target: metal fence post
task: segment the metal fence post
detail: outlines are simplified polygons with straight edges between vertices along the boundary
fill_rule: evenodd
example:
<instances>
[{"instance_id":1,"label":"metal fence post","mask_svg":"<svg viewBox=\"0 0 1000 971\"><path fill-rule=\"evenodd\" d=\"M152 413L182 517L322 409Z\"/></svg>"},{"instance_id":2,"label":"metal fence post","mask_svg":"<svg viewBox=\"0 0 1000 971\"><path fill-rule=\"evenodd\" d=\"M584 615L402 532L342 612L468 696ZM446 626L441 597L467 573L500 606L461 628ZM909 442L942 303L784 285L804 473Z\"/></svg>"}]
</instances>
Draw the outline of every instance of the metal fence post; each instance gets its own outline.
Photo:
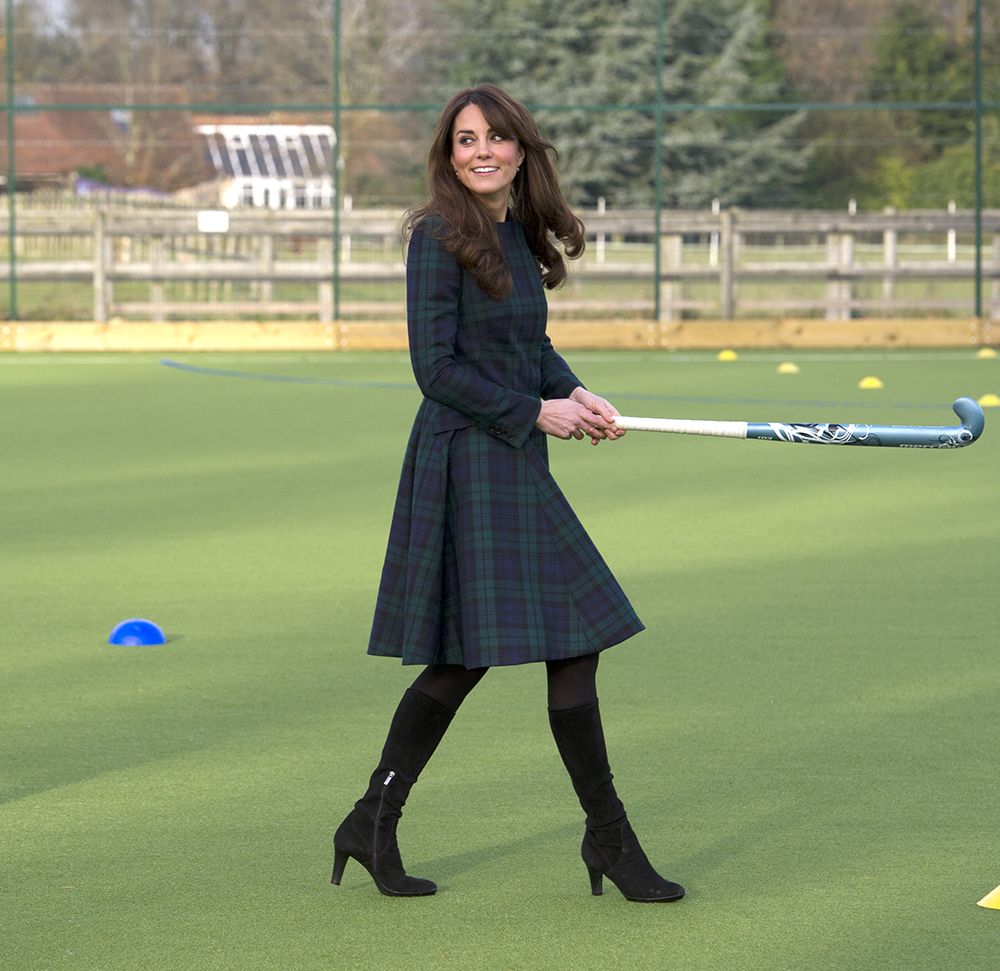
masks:
<instances>
[{"instance_id":1,"label":"metal fence post","mask_svg":"<svg viewBox=\"0 0 1000 971\"><path fill-rule=\"evenodd\" d=\"M18 320L17 302L16 241L16 170L15 147L15 117L16 113L14 55L14 29L13 25L14 7L13 0L6 0L6 17L5 28L7 83L7 145L8 161L7 188L8 199L9 291L9 320Z\"/></svg>"},{"instance_id":2,"label":"metal fence post","mask_svg":"<svg viewBox=\"0 0 1000 971\"><path fill-rule=\"evenodd\" d=\"M1000 316L1000 234L994 234L992 238L992 269L991 292L991 307L990 312L991 316Z\"/></svg>"},{"instance_id":3,"label":"metal fence post","mask_svg":"<svg viewBox=\"0 0 1000 971\"><path fill-rule=\"evenodd\" d=\"M332 205L333 211L332 270L332 309L333 319L340 319L340 258L341 242L340 231L341 181L340 177L341 163L341 92L340 88L341 52L341 0L333 0L333 103L334 125L333 168L333 194Z\"/></svg>"},{"instance_id":4,"label":"metal fence post","mask_svg":"<svg viewBox=\"0 0 1000 971\"><path fill-rule=\"evenodd\" d=\"M659 0L658 9L656 64L656 104L655 111L654 186L655 195L654 206L654 319L658 320L662 319L660 275L661 270L662 192L663 143L664 131L664 61L666 0Z\"/></svg>"},{"instance_id":5,"label":"metal fence post","mask_svg":"<svg viewBox=\"0 0 1000 971\"><path fill-rule=\"evenodd\" d=\"M976 0L975 9L975 35L974 39L975 51L974 65L975 89L975 316L982 317L982 211L983 207L982 174L982 125L983 103L982 80L982 8L981 0Z\"/></svg>"}]
</instances>

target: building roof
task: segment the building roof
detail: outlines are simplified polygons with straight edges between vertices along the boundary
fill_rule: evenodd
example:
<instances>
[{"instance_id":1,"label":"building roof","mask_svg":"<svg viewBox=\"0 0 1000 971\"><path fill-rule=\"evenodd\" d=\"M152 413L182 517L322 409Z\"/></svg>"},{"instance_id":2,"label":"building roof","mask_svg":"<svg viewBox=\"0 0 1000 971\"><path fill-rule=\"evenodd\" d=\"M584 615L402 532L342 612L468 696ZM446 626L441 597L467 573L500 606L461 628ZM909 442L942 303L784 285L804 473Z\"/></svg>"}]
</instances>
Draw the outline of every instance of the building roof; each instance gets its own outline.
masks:
<instances>
[{"instance_id":1,"label":"building roof","mask_svg":"<svg viewBox=\"0 0 1000 971\"><path fill-rule=\"evenodd\" d=\"M217 175L226 178L255 178L318 181L329 180L333 170L335 137L333 127L326 125L308 125L235 123L197 125L196 130L205 136L208 152Z\"/></svg>"},{"instance_id":2,"label":"building roof","mask_svg":"<svg viewBox=\"0 0 1000 971\"><path fill-rule=\"evenodd\" d=\"M210 176L200 155L199 137L192 131L188 106L179 103L177 112L139 113L108 107L109 92L101 86L24 83L16 88L16 100L20 109L15 116L15 150L16 176L22 188L65 181L68 175L82 168L103 168L111 181L120 184L150 184L165 190L196 183ZM93 104L93 110L50 110L44 105ZM162 101L181 100L183 88L158 92ZM6 169L6 130L0 126L0 156Z\"/></svg>"}]
</instances>

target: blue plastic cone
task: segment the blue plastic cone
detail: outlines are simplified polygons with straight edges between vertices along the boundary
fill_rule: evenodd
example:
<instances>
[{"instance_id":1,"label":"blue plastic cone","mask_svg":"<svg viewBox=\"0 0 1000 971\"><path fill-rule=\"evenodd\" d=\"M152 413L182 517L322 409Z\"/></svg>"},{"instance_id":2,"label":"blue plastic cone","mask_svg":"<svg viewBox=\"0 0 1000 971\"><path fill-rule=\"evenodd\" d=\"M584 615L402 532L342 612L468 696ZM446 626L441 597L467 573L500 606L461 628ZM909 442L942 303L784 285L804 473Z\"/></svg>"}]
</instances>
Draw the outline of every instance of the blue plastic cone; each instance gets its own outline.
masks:
<instances>
[{"instance_id":1,"label":"blue plastic cone","mask_svg":"<svg viewBox=\"0 0 1000 971\"><path fill-rule=\"evenodd\" d=\"M121 622L112 630L108 643L117 645L134 646L165 644L167 640L163 631L158 625L151 621L139 618L133 618Z\"/></svg>"}]
</instances>

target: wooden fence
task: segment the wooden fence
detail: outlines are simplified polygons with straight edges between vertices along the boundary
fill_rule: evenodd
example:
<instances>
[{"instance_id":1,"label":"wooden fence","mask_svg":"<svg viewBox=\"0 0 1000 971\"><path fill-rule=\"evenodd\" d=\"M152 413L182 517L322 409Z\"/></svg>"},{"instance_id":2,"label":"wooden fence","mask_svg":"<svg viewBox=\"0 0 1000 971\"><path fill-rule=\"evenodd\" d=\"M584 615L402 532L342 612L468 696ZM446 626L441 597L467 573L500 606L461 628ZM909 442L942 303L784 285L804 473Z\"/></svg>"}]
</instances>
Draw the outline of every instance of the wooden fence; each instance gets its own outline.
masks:
<instances>
[{"instance_id":1,"label":"wooden fence","mask_svg":"<svg viewBox=\"0 0 1000 971\"><path fill-rule=\"evenodd\" d=\"M653 211L582 212L591 241L586 256L572 267L569 287L551 298L553 317L653 318L656 285L660 286L660 321L781 317L846 319L873 316L971 316L974 305L973 213L927 211L846 214L823 211L664 211L660 225L660 268L655 274ZM330 211L269 212L238 210L228 214L226 232L199 232L199 211L192 209L42 210L23 207L17 212L15 261L17 281L83 281L93 285L93 321L126 318L160 321L247 317L258 320L289 318L333 322L335 286L348 297L339 301L341 319L399 319L403 316L401 212L357 209L340 215L340 263L334 267L333 223ZM983 291L984 316L1000 316L1000 210L984 212ZM9 279L6 216L0 218L0 282Z\"/></svg>"}]
</instances>

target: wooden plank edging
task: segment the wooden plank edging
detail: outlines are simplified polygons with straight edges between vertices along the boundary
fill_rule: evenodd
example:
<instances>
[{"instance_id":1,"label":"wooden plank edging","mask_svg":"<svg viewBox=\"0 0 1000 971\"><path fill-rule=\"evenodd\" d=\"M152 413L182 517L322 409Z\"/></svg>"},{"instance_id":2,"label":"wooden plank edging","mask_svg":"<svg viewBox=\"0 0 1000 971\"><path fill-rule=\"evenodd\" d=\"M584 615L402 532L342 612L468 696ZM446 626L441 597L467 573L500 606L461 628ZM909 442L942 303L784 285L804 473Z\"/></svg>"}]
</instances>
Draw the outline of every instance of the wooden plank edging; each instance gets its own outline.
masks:
<instances>
[{"instance_id":1,"label":"wooden plank edging","mask_svg":"<svg viewBox=\"0 0 1000 971\"><path fill-rule=\"evenodd\" d=\"M868 318L844 321L783 319L699 320L655 323L647 320L617 321L550 321L547 329L555 346L564 349L641 349L680 350L834 348L923 348L988 346L994 343L992 321L973 318L880 319ZM0 324L0 352L75 351L221 351L285 350L292 351L407 350L406 324L402 322L341 321L330 324L311 322L243 322L221 321L175 322L13 322Z\"/></svg>"}]
</instances>

